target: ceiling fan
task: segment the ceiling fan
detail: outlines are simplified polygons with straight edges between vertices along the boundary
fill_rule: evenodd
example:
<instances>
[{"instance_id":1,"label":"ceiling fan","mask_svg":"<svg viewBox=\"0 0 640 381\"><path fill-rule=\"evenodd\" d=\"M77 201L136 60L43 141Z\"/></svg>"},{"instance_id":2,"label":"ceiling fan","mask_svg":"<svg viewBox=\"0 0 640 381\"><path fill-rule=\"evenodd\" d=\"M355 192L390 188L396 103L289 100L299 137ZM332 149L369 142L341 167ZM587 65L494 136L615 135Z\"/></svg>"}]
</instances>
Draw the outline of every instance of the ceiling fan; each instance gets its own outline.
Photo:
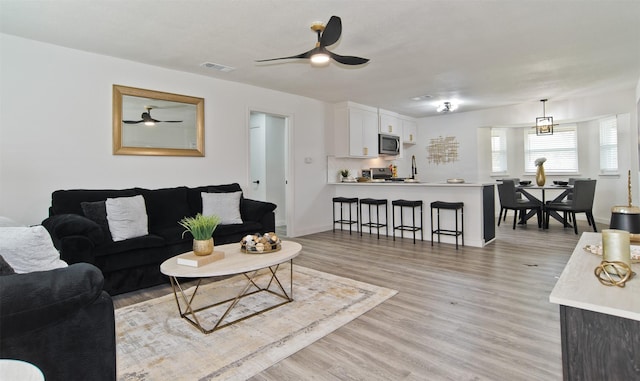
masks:
<instances>
[{"instance_id":1,"label":"ceiling fan","mask_svg":"<svg viewBox=\"0 0 640 381\"><path fill-rule=\"evenodd\" d=\"M155 107L149 106L145 106L146 111L141 114L141 120L133 121L135 120L123 120L123 123L128 124L136 124L144 122L146 125L151 126L156 124L154 123L179 123L183 121L179 120L174 120L162 121L155 119L151 117L151 110Z\"/></svg>"},{"instance_id":2,"label":"ceiling fan","mask_svg":"<svg viewBox=\"0 0 640 381\"><path fill-rule=\"evenodd\" d=\"M341 18L337 16L332 16L326 26L322 23L318 22L311 24L311 30L317 33L317 40L315 48L301 54L287 57L274 58L270 59L258 60L255 62L262 62L289 59L310 59L312 64L318 65L327 64L331 58L338 62L347 65L359 65L367 63L370 59L352 56L344 56L336 54L327 50L326 47L335 44L340 38L342 30Z\"/></svg>"}]
</instances>

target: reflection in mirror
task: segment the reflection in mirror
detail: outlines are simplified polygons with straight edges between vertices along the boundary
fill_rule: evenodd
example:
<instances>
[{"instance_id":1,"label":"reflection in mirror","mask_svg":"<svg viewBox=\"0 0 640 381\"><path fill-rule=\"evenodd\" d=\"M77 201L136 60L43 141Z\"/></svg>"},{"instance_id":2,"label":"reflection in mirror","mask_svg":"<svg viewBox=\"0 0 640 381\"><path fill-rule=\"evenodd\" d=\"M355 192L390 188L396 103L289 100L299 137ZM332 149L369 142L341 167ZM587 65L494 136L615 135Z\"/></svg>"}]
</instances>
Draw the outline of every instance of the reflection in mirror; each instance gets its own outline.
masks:
<instances>
[{"instance_id":1,"label":"reflection in mirror","mask_svg":"<svg viewBox=\"0 0 640 381\"><path fill-rule=\"evenodd\" d=\"M155 155L178 156L204 156L204 99L188 96L114 85L113 90L113 154L126 155Z\"/></svg>"}]
</instances>

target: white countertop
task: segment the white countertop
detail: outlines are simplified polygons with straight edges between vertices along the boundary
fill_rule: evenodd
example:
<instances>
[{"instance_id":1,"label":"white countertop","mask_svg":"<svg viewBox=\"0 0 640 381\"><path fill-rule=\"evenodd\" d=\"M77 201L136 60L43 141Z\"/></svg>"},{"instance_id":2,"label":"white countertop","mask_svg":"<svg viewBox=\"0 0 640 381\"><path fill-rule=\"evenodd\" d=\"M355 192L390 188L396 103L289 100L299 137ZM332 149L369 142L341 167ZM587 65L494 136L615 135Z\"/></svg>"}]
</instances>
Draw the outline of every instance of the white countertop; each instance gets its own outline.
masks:
<instances>
[{"instance_id":1,"label":"white countertop","mask_svg":"<svg viewBox=\"0 0 640 381\"><path fill-rule=\"evenodd\" d=\"M631 266L636 275L626 283L626 287L608 286L602 285L594 274L594 269L600 264L602 257L585 251L584 247L589 244L593 245L601 243L601 233L584 232L581 237L572 255L550 295L549 301L553 303L640 321L640 264L634 262Z\"/></svg>"},{"instance_id":2,"label":"white countertop","mask_svg":"<svg viewBox=\"0 0 640 381\"><path fill-rule=\"evenodd\" d=\"M492 186L496 183L451 183L441 182L437 183L429 182L410 182L390 181L388 182L341 182L329 183L329 185L340 185L373 186L408 186L415 187L419 186L428 187L473 187Z\"/></svg>"}]
</instances>

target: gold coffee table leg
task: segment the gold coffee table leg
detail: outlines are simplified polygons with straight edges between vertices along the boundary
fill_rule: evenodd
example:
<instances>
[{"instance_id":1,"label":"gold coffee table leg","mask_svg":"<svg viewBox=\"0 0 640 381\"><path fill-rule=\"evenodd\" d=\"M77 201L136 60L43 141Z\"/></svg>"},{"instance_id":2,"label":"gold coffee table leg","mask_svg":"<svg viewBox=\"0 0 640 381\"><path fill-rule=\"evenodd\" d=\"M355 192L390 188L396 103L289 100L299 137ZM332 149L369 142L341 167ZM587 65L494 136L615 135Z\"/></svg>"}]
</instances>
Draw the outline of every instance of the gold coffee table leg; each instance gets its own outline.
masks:
<instances>
[{"instance_id":1,"label":"gold coffee table leg","mask_svg":"<svg viewBox=\"0 0 640 381\"><path fill-rule=\"evenodd\" d=\"M266 287L262 288L255 281L259 273L262 269L242 274L246 278L247 282L240 292L234 297L209 305L200 308L194 309L192 304L199 289L202 279L199 279L192 295L188 296L176 277L171 276L170 279L176 302L181 317L185 319L201 331L206 334L233 324L265 312L293 301L293 264L290 259L290 286L288 294L277 275L280 264L265 268L269 270L271 276ZM229 322L223 324L224 320L243 297L249 296L263 291L271 293L285 300L280 303L276 304ZM208 329L203 326L197 318L196 313L204 310L224 304L231 302L225 311L217 321L212 328ZM276 284L281 292L270 290L271 284ZM180 298L184 304L184 311L180 302ZM253 291L249 292L252 286L256 289Z\"/></svg>"}]
</instances>

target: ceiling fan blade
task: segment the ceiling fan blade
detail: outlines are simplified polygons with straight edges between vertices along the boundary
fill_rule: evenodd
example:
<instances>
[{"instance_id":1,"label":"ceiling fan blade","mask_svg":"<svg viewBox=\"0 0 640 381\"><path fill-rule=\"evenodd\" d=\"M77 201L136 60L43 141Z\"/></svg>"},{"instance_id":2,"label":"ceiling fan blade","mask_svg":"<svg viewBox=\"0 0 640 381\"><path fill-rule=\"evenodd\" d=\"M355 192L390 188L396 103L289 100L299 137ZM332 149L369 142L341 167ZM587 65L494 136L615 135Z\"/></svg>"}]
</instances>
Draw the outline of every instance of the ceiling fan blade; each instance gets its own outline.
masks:
<instances>
[{"instance_id":1,"label":"ceiling fan blade","mask_svg":"<svg viewBox=\"0 0 640 381\"><path fill-rule=\"evenodd\" d=\"M171 120L169 121L158 121L156 122L165 123L180 123L184 121L178 120Z\"/></svg>"},{"instance_id":2,"label":"ceiling fan blade","mask_svg":"<svg viewBox=\"0 0 640 381\"><path fill-rule=\"evenodd\" d=\"M341 35L342 28L341 21L340 17L336 16L332 16L326 26L324 30L320 39L320 46L329 46L335 44L339 39Z\"/></svg>"},{"instance_id":3,"label":"ceiling fan blade","mask_svg":"<svg viewBox=\"0 0 640 381\"><path fill-rule=\"evenodd\" d=\"M360 65L369 62L369 59L359 57L351 56L343 56L335 54L336 53L329 52L330 56L336 61L343 64L348 65Z\"/></svg>"},{"instance_id":4,"label":"ceiling fan blade","mask_svg":"<svg viewBox=\"0 0 640 381\"><path fill-rule=\"evenodd\" d=\"M310 58L312 50L305 52L298 55L293 56L276 58L260 60L256 60L255 62L263 62L279 60L292 59L299 59Z\"/></svg>"},{"instance_id":5,"label":"ceiling fan blade","mask_svg":"<svg viewBox=\"0 0 640 381\"><path fill-rule=\"evenodd\" d=\"M126 124L136 124L141 123L144 121L142 120L137 121L127 120L123 120L122 122Z\"/></svg>"}]
</instances>

